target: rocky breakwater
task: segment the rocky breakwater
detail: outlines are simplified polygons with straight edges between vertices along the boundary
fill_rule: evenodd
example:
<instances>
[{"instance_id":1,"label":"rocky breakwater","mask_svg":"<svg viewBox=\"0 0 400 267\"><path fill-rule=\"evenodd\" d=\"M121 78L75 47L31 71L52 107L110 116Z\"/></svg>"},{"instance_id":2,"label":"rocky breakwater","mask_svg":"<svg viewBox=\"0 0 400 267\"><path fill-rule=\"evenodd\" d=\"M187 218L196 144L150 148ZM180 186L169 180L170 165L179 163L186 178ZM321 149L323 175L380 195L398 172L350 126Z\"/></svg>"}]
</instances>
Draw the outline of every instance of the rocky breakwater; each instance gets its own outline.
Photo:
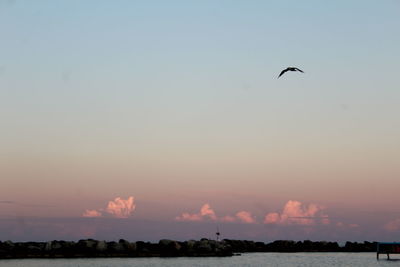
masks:
<instances>
[{"instance_id":1,"label":"rocky breakwater","mask_svg":"<svg viewBox=\"0 0 400 267\"><path fill-rule=\"evenodd\" d=\"M213 240L203 239L199 241L193 240L182 242L164 239L157 243L143 242L144 241L130 242L122 239L117 242L113 242L99 241L91 239L87 239L76 242L70 241L29 242L12 242L10 241L0 242L0 259L19 258L65 258L88 257L167 257L190 256L233 256L232 248L224 241L217 242Z\"/></svg>"},{"instance_id":2,"label":"rocky breakwater","mask_svg":"<svg viewBox=\"0 0 400 267\"><path fill-rule=\"evenodd\" d=\"M344 246L339 246L338 242L317 241L313 241L307 240L303 241L281 240L274 241L270 243L257 242L245 240L230 240L226 239L224 241L232 248L233 253L250 252L376 252L377 246L377 242L370 242L366 241L362 243L354 242L346 242Z\"/></svg>"},{"instance_id":3,"label":"rocky breakwater","mask_svg":"<svg viewBox=\"0 0 400 267\"><path fill-rule=\"evenodd\" d=\"M344 246L339 246L337 242L316 241L316 242L307 240L303 241L280 240L269 243L257 242L245 240L233 240L225 239L221 241L209 240L210 239L192 240L182 242L166 239L162 239L158 243L142 242L144 241L131 242L121 239L117 242L110 242L87 239L76 242L70 241L28 242L14 242L8 241L0 242L0 259L15 258L63 258L86 257L178 257L185 256L189 257L210 256L231 256L235 253L258 252L376 252L377 242L366 242L361 243L353 242L346 242Z\"/></svg>"}]
</instances>

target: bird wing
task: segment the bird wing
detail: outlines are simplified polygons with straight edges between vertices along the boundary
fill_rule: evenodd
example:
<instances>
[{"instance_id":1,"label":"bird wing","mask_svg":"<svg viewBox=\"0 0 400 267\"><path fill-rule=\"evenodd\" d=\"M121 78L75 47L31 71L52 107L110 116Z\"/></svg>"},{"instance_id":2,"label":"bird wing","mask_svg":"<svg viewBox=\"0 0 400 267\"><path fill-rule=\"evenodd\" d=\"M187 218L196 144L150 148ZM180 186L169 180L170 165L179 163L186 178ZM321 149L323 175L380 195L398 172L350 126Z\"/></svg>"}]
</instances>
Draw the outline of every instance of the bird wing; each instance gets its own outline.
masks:
<instances>
[{"instance_id":1,"label":"bird wing","mask_svg":"<svg viewBox=\"0 0 400 267\"><path fill-rule=\"evenodd\" d=\"M278 77L278 78L282 76L284 73L288 71L288 69L283 69L285 70L282 70Z\"/></svg>"},{"instance_id":2,"label":"bird wing","mask_svg":"<svg viewBox=\"0 0 400 267\"><path fill-rule=\"evenodd\" d=\"M303 71L302 70L298 68L294 68L294 69L303 73L305 72Z\"/></svg>"}]
</instances>

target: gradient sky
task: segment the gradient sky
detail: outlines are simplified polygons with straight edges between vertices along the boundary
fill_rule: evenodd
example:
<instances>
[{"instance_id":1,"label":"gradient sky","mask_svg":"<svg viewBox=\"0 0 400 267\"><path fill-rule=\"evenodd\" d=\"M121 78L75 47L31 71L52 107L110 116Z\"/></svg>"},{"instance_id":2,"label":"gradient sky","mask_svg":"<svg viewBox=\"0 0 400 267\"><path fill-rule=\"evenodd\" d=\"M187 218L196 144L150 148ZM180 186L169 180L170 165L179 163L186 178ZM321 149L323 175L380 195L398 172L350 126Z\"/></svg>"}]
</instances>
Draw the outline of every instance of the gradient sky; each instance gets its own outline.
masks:
<instances>
[{"instance_id":1,"label":"gradient sky","mask_svg":"<svg viewBox=\"0 0 400 267\"><path fill-rule=\"evenodd\" d=\"M270 241L276 239L383 240L400 241L400 88L398 71L400 66L400 2L395 0L283 1L92 1L0 0L0 239L22 240L77 239L81 237L155 240L166 237L178 239L208 237L218 224L224 237ZM296 66L304 70L305 74L289 72L277 80L279 72L288 66Z\"/></svg>"}]
</instances>

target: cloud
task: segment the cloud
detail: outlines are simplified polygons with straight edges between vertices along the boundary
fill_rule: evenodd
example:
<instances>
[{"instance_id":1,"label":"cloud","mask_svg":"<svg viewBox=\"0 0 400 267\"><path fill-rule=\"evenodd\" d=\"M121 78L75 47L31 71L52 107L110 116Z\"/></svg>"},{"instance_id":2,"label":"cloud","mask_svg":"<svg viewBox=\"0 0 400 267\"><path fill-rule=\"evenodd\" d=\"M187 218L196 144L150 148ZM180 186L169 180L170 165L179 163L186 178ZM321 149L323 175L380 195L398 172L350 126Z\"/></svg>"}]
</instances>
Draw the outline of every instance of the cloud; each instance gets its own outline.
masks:
<instances>
[{"instance_id":1,"label":"cloud","mask_svg":"<svg viewBox=\"0 0 400 267\"><path fill-rule=\"evenodd\" d=\"M237 213L236 212L236 217L240 220L245 223L256 223L255 219L253 217L250 212L245 211L241 211Z\"/></svg>"},{"instance_id":2,"label":"cloud","mask_svg":"<svg viewBox=\"0 0 400 267\"><path fill-rule=\"evenodd\" d=\"M218 219L217 218L214 211L211 209L209 204L204 204L201 209L200 212L201 216L206 217L207 215L210 219L214 220Z\"/></svg>"},{"instance_id":3,"label":"cloud","mask_svg":"<svg viewBox=\"0 0 400 267\"><path fill-rule=\"evenodd\" d=\"M307 206L298 201L289 200L285 205L281 213L274 212L266 214L264 221L265 224L289 224L310 225L314 225L319 220L322 224L328 224L330 223L329 219L327 215L323 214L323 207L319 205L311 203Z\"/></svg>"},{"instance_id":4,"label":"cloud","mask_svg":"<svg viewBox=\"0 0 400 267\"><path fill-rule=\"evenodd\" d=\"M400 218L397 218L397 219L390 221L384 225L384 229L388 231L395 231L400 230Z\"/></svg>"},{"instance_id":5,"label":"cloud","mask_svg":"<svg viewBox=\"0 0 400 267\"><path fill-rule=\"evenodd\" d=\"M201 208L199 213L192 214L188 213L182 213L179 217L178 215L175 219L179 221L201 221L207 218L213 220L217 220L217 217L213 209L211 209L210 205L207 203L201 207Z\"/></svg>"},{"instance_id":6,"label":"cloud","mask_svg":"<svg viewBox=\"0 0 400 267\"><path fill-rule=\"evenodd\" d=\"M107 206L106 209L90 210L87 209L82 215L84 217L99 217L103 215L101 211L105 211L115 217L120 218L127 218L132 214L136 207L133 196L131 196L125 200L119 197L118 197L113 200L109 201Z\"/></svg>"},{"instance_id":7,"label":"cloud","mask_svg":"<svg viewBox=\"0 0 400 267\"><path fill-rule=\"evenodd\" d=\"M272 224L279 223L281 218L280 219L280 215L278 213L274 212L275 213L269 213L265 216L264 223L268 224Z\"/></svg>"},{"instance_id":8,"label":"cloud","mask_svg":"<svg viewBox=\"0 0 400 267\"><path fill-rule=\"evenodd\" d=\"M359 226L359 225L354 223L348 224L344 223L339 221L339 222L336 223L336 226L342 228L358 228Z\"/></svg>"},{"instance_id":9,"label":"cloud","mask_svg":"<svg viewBox=\"0 0 400 267\"><path fill-rule=\"evenodd\" d=\"M102 215L102 213L96 210L87 210L81 215L84 217L101 217Z\"/></svg>"},{"instance_id":10,"label":"cloud","mask_svg":"<svg viewBox=\"0 0 400 267\"><path fill-rule=\"evenodd\" d=\"M255 219L253 217L250 212L245 211L241 211L236 213L235 216L227 215L222 217L218 217L215 212L210 206L207 202L206 204L205 204L201 207L199 212L191 214L186 212L181 214L180 216L175 217L175 220L180 221L202 221L206 220L226 222L238 222L236 221L247 223L256 223Z\"/></svg>"},{"instance_id":11,"label":"cloud","mask_svg":"<svg viewBox=\"0 0 400 267\"><path fill-rule=\"evenodd\" d=\"M107 206L106 211L111 214L118 218L128 218L134 210L135 210L136 206L134 203L134 198L135 197L131 196L129 198L125 200L119 197L115 198L114 201L109 201L108 205Z\"/></svg>"}]
</instances>

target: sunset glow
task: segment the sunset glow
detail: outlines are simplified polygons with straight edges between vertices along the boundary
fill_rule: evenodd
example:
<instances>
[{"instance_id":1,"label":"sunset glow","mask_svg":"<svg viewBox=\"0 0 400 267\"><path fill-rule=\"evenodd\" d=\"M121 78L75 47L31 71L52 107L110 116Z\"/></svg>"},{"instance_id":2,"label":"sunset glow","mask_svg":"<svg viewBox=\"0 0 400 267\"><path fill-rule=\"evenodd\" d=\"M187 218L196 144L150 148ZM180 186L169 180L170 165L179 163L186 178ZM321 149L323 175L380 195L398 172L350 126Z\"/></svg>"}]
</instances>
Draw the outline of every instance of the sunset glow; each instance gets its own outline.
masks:
<instances>
[{"instance_id":1,"label":"sunset glow","mask_svg":"<svg viewBox=\"0 0 400 267\"><path fill-rule=\"evenodd\" d=\"M400 59L400 2L387 0L321 1L210 1L30 1L0 1L0 112L1 116L0 147L0 240L41 240L93 238L118 240L118 238L143 240L213 238L218 228L223 238L269 241L287 239L299 240L372 241L400 240L400 119L400 85L398 72ZM305 71L288 71L278 79L279 72L291 65Z\"/></svg>"}]
</instances>

